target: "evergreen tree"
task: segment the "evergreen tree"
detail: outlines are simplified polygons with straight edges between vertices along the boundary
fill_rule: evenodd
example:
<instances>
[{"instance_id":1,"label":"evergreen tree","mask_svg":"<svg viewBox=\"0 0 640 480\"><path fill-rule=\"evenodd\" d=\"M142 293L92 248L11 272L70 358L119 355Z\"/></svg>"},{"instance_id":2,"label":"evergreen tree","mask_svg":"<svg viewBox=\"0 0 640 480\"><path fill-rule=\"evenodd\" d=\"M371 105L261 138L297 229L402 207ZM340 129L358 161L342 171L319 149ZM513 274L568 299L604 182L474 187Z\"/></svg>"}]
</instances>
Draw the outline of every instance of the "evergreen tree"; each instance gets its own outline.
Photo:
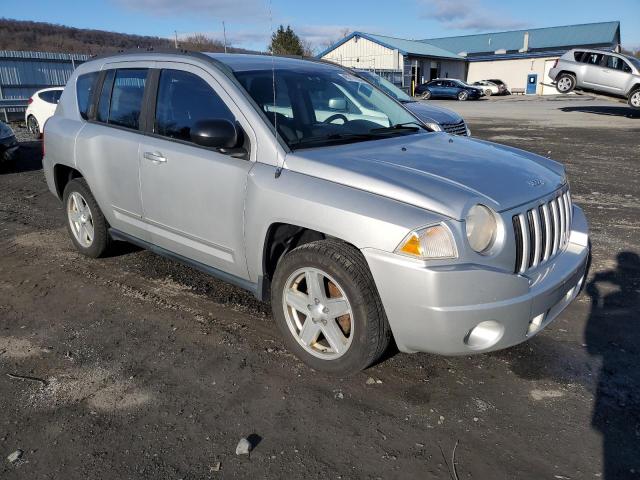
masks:
<instances>
[{"instance_id":1,"label":"evergreen tree","mask_svg":"<svg viewBox=\"0 0 640 480\"><path fill-rule=\"evenodd\" d=\"M271 42L268 49L271 52L278 55L297 55L302 56L305 52L301 41L297 34L292 30L290 26L285 27L281 24L277 31L272 34Z\"/></svg>"}]
</instances>

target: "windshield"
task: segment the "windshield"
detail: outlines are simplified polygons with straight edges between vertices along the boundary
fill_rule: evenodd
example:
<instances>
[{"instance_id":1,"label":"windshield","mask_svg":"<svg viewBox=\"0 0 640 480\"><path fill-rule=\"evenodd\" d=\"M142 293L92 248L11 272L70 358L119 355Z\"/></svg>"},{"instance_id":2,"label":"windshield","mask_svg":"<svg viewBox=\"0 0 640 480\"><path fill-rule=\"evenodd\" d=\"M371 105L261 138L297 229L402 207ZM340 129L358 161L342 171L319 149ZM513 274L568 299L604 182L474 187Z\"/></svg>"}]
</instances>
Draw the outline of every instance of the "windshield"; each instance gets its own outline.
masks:
<instances>
[{"instance_id":1,"label":"windshield","mask_svg":"<svg viewBox=\"0 0 640 480\"><path fill-rule=\"evenodd\" d=\"M636 58L637 57L625 56L626 59L635 66L636 69L640 71L640 59Z\"/></svg>"},{"instance_id":2,"label":"windshield","mask_svg":"<svg viewBox=\"0 0 640 480\"><path fill-rule=\"evenodd\" d=\"M292 149L314 147L379 139L391 136L412 134L425 129L414 116L393 100L366 81L338 68L330 68L313 65L307 69L285 69L242 71L233 73L275 127L280 135Z\"/></svg>"},{"instance_id":3,"label":"windshield","mask_svg":"<svg viewBox=\"0 0 640 480\"><path fill-rule=\"evenodd\" d=\"M359 76L360 75L384 91L389 95L398 100L402 102L410 101L414 101L411 97L395 85L389 81L382 77L374 73L370 72L359 72Z\"/></svg>"}]
</instances>

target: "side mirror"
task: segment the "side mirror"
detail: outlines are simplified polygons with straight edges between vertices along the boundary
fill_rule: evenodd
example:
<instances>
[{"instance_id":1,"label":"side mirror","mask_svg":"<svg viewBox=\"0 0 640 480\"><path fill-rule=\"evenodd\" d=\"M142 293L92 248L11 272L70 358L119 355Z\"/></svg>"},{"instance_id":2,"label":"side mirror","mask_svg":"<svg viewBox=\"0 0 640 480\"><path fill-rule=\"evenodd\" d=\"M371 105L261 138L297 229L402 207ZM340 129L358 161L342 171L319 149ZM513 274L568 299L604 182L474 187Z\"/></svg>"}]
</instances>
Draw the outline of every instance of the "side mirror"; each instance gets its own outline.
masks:
<instances>
[{"instance_id":1,"label":"side mirror","mask_svg":"<svg viewBox=\"0 0 640 480\"><path fill-rule=\"evenodd\" d=\"M346 111L347 107L347 103L345 98L330 98L328 104L329 108L333 110L342 111Z\"/></svg>"},{"instance_id":2,"label":"side mirror","mask_svg":"<svg viewBox=\"0 0 640 480\"><path fill-rule=\"evenodd\" d=\"M228 120L220 119L209 119L197 121L190 130L190 136L192 141L198 145L211 148L226 149L233 149L238 145L241 133L235 123Z\"/></svg>"}]
</instances>

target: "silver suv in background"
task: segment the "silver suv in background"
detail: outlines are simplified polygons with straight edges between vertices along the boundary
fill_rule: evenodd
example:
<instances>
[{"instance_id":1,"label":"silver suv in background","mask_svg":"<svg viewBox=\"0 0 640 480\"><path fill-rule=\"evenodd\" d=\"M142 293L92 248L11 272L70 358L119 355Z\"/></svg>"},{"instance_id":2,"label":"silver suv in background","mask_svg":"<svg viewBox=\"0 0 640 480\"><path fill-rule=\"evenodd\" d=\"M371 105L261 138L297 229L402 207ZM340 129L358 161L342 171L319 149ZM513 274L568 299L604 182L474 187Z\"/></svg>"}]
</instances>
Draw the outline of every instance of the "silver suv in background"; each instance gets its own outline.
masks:
<instances>
[{"instance_id":1,"label":"silver suv in background","mask_svg":"<svg viewBox=\"0 0 640 480\"><path fill-rule=\"evenodd\" d=\"M576 89L584 89L624 97L628 100L629 105L634 108L640 108L640 59L612 52L597 50L574 49L567 52L558 59L549 74L550 78L555 81L557 90L561 93L568 93Z\"/></svg>"},{"instance_id":2,"label":"silver suv in background","mask_svg":"<svg viewBox=\"0 0 640 480\"><path fill-rule=\"evenodd\" d=\"M274 318L288 349L315 369L342 375L359 371L379 359L393 337L400 351L463 355L506 348L531 338L557 317L578 294L585 278L589 252L587 221L581 209L573 204L564 167L553 160L506 146L433 131L392 98L342 67L314 61L258 55L174 53L131 53L88 61L74 70L53 117L46 123L43 165L48 187L63 202L69 236L79 252L91 257L103 256L113 240L126 240L240 286L263 300L270 300Z\"/></svg>"}]
</instances>

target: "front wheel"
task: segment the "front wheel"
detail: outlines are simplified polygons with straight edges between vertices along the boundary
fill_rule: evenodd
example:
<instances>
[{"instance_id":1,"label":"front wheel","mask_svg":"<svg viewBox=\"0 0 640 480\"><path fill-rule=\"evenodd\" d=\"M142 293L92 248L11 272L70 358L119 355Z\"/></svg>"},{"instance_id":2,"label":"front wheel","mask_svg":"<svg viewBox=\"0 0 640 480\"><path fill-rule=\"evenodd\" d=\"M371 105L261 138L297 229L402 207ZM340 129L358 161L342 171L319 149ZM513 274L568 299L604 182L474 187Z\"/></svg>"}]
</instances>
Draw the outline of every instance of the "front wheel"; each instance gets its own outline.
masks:
<instances>
[{"instance_id":1,"label":"front wheel","mask_svg":"<svg viewBox=\"0 0 640 480\"><path fill-rule=\"evenodd\" d=\"M564 94L569 93L574 90L576 84L576 80L574 76L570 74L562 73L557 79L556 87L557 91Z\"/></svg>"},{"instance_id":2,"label":"front wheel","mask_svg":"<svg viewBox=\"0 0 640 480\"><path fill-rule=\"evenodd\" d=\"M469 96L468 92L464 91L462 91L458 93L457 98L460 101L465 101L467 100Z\"/></svg>"},{"instance_id":3,"label":"front wheel","mask_svg":"<svg viewBox=\"0 0 640 480\"><path fill-rule=\"evenodd\" d=\"M100 257L107 251L110 244L110 236L108 232L108 224L101 211L86 182L83 178L77 178L69 181L64 190L63 200L67 217L67 228L73 243L78 251L87 256L94 258Z\"/></svg>"},{"instance_id":4,"label":"front wheel","mask_svg":"<svg viewBox=\"0 0 640 480\"><path fill-rule=\"evenodd\" d=\"M342 376L353 374L364 369L376 361L386 349L390 340L390 329L375 284L364 258L359 250L345 243L334 240L323 240L303 245L286 254L278 264L272 283L271 303L274 317L288 349L314 369Z\"/></svg>"},{"instance_id":5,"label":"front wheel","mask_svg":"<svg viewBox=\"0 0 640 480\"><path fill-rule=\"evenodd\" d=\"M630 94L630 95L628 99L628 104L633 108L640 109L640 87Z\"/></svg>"},{"instance_id":6,"label":"front wheel","mask_svg":"<svg viewBox=\"0 0 640 480\"><path fill-rule=\"evenodd\" d=\"M491 96L493 93L491 89L486 89L485 92L484 92L486 96Z\"/></svg>"},{"instance_id":7,"label":"front wheel","mask_svg":"<svg viewBox=\"0 0 640 480\"><path fill-rule=\"evenodd\" d=\"M428 100L430 99L432 95L430 91L429 90L425 90L420 96L420 98L424 100Z\"/></svg>"}]
</instances>

